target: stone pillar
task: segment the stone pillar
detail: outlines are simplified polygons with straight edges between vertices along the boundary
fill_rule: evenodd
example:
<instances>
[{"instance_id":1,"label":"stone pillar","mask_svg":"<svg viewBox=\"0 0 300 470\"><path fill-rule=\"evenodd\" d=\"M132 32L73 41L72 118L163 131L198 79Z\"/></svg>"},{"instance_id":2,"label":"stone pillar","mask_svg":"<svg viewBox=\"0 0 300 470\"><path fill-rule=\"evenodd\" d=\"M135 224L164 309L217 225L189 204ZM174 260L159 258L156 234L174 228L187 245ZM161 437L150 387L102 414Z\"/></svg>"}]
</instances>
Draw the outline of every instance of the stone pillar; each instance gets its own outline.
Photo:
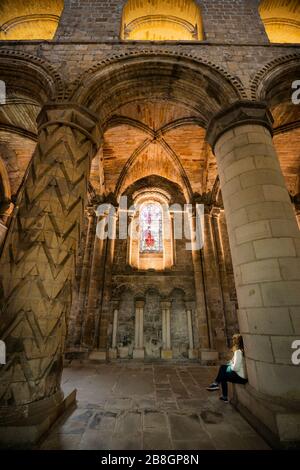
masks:
<instances>
[{"instance_id":1,"label":"stone pillar","mask_svg":"<svg viewBox=\"0 0 300 470\"><path fill-rule=\"evenodd\" d=\"M0 429L0 442L34 442L49 426L61 408L63 394L60 387L67 319L71 303L71 292L77 242L83 216L91 160L100 142L100 136L96 123L96 117L85 109L74 105L52 104L44 107L38 118L38 141L27 178L19 194L14 221L11 225L1 260L0 271L3 296L0 307L0 338L5 341L7 348L7 365L0 370L0 422L5 428ZM8 431L13 425L13 432Z\"/></svg>"},{"instance_id":2,"label":"stone pillar","mask_svg":"<svg viewBox=\"0 0 300 470\"><path fill-rule=\"evenodd\" d=\"M219 354L227 351L226 336L224 321L224 305L222 291L222 287L219 272L220 267L218 257L213 222L215 211L211 206L205 206L204 223L204 230L205 236L204 240L203 253L204 283L208 307L209 323L210 321L212 340L212 346Z\"/></svg>"},{"instance_id":3,"label":"stone pillar","mask_svg":"<svg viewBox=\"0 0 300 470\"><path fill-rule=\"evenodd\" d=\"M101 290L102 290L101 300L99 304L98 312L99 318L98 323L96 326L96 333L95 344L98 348L98 353L102 354L104 358L109 347L108 340L108 331L111 313L112 276L115 248L115 242L117 235L118 215L116 211L112 211L109 215L110 233L107 238L105 245L104 266L102 286Z\"/></svg>"},{"instance_id":4,"label":"stone pillar","mask_svg":"<svg viewBox=\"0 0 300 470\"><path fill-rule=\"evenodd\" d=\"M161 353L161 358L164 359L172 359L171 333L171 302L169 301L163 301L159 304L161 305L162 313L162 345L163 345Z\"/></svg>"},{"instance_id":5,"label":"stone pillar","mask_svg":"<svg viewBox=\"0 0 300 470\"><path fill-rule=\"evenodd\" d=\"M68 351L74 351L72 350L82 351L82 334L83 326L86 320L85 310L91 267L90 269L91 261L91 252L93 245L95 233L95 210L93 206L89 206L86 210L87 224L84 245L84 249L81 262L76 263L76 271L79 272L79 288L76 281L73 287L72 305L69 322L70 327L68 334L67 343Z\"/></svg>"},{"instance_id":6,"label":"stone pillar","mask_svg":"<svg viewBox=\"0 0 300 470\"><path fill-rule=\"evenodd\" d=\"M144 300L136 300L135 305L135 347L133 351L133 358L138 359L143 359L144 357Z\"/></svg>"},{"instance_id":7,"label":"stone pillar","mask_svg":"<svg viewBox=\"0 0 300 470\"><path fill-rule=\"evenodd\" d=\"M192 255L194 271L196 302L197 322L198 326L200 347L199 353L199 357L203 362L207 363L207 361L214 361L218 359L218 353L214 348L214 340L212 332L211 317L210 319L208 308L204 282L203 250L197 246L197 240L199 241L202 236L199 232L199 228L197 225L196 215L192 214L190 217L190 224L192 236Z\"/></svg>"},{"instance_id":8,"label":"stone pillar","mask_svg":"<svg viewBox=\"0 0 300 470\"><path fill-rule=\"evenodd\" d=\"M238 387L240 402L247 408L271 430L273 436L289 440L299 440L300 413L293 412L293 419L288 419L288 411L282 412L273 410L272 419L267 419L267 408L278 403L288 408L290 402L300 400L300 367L292 364L292 341L299 339L300 329L299 317L300 307L300 234L295 215L272 140L272 117L263 103L238 102L213 118L209 126L207 137L213 148L217 161L229 235L239 307L239 322L240 330L244 337L247 367L250 387ZM264 404L259 407L258 401L265 398Z\"/></svg>"},{"instance_id":9,"label":"stone pillar","mask_svg":"<svg viewBox=\"0 0 300 470\"><path fill-rule=\"evenodd\" d=\"M113 317L112 336L112 342L111 347L109 351L109 358L112 359L116 359L117 357L117 340L118 320L118 316L119 312L118 308L114 308Z\"/></svg>"},{"instance_id":10,"label":"stone pillar","mask_svg":"<svg viewBox=\"0 0 300 470\"><path fill-rule=\"evenodd\" d=\"M189 346L188 353L189 359L197 359L198 357L198 352L196 348L195 350L194 344L193 323L193 318L194 302L186 302L186 310L187 320L188 332Z\"/></svg>"},{"instance_id":11,"label":"stone pillar","mask_svg":"<svg viewBox=\"0 0 300 470\"><path fill-rule=\"evenodd\" d=\"M100 300L101 298L103 286L103 278L105 267L105 258L104 253L106 242L104 239L104 234L107 218L107 214L101 214L98 219L95 230L94 244L90 261L90 276L86 302L85 315L82 331L82 344L92 350L89 357L94 360L106 360L106 352L101 352L97 351L97 344L99 333Z\"/></svg>"}]
</instances>

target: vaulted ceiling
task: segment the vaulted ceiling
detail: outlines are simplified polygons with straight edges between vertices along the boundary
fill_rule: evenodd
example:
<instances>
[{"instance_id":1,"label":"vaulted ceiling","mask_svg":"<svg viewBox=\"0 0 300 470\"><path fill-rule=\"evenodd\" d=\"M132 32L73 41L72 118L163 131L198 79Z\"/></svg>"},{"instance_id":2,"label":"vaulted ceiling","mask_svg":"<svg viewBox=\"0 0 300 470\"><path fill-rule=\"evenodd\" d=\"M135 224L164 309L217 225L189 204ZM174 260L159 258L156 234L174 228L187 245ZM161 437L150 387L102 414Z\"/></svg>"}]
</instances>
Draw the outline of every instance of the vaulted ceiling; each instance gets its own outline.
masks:
<instances>
[{"instance_id":1,"label":"vaulted ceiling","mask_svg":"<svg viewBox=\"0 0 300 470\"><path fill-rule=\"evenodd\" d=\"M217 176L216 162L205 140L205 130L199 126L199 120L193 115L189 109L171 102L157 101L131 103L119 109L117 114L111 120L105 135L103 151L105 184L105 192L120 195L126 187L140 178L156 174L177 183L183 190L188 200L194 192L200 194L211 190Z\"/></svg>"}]
</instances>

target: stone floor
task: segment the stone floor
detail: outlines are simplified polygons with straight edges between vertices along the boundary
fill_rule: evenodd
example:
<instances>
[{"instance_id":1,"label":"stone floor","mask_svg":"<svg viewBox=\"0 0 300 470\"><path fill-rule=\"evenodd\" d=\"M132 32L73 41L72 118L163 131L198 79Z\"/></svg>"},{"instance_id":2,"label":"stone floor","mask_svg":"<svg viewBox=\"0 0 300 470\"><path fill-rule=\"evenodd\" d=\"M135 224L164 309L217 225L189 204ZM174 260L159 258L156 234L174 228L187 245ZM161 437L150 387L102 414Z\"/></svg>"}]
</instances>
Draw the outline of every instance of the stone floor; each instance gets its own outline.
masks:
<instances>
[{"instance_id":1,"label":"stone floor","mask_svg":"<svg viewBox=\"0 0 300 470\"><path fill-rule=\"evenodd\" d=\"M167 364L160 363L148 364L122 362L113 364L91 365L73 365L64 370L63 385L65 393L77 389L77 408L71 411L59 421L40 445L41 449L135 450L139 449L156 450L251 449L256 450L269 448L263 440L231 406L219 401L219 392L209 393L205 388L213 379L217 369L213 367L203 367L197 364Z\"/></svg>"}]
</instances>

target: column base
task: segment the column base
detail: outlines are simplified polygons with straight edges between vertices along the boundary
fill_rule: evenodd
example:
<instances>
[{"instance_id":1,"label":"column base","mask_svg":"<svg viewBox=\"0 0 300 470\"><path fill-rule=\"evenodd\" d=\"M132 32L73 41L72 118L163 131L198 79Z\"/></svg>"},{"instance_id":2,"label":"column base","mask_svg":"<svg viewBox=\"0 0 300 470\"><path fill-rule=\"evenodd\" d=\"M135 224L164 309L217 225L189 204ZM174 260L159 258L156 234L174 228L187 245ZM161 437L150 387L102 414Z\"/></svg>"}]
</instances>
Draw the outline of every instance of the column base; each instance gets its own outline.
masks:
<instances>
[{"instance_id":1,"label":"column base","mask_svg":"<svg viewBox=\"0 0 300 470\"><path fill-rule=\"evenodd\" d=\"M196 349L189 349L188 351L188 355L189 359L198 359L199 357L199 351Z\"/></svg>"},{"instance_id":2,"label":"column base","mask_svg":"<svg viewBox=\"0 0 300 470\"><path fill-rule=\"evenodd\" d=\"M110 348L108 353L109 359L117 359L117 348Z\"/></svg>"},{"instance_id":3,"label":"column base","mask_svg":"<svg viewBox=\"0 0 300 470\"><path fill-rule=\"evenodd\" d=\"M211 362L217 362L219 359L219 355L218 351L207 349L200 349L199 354L199 358L202 362L206 363Z\"/></svg>"},{"instance_id":4,"label":"column base","mask_svg":"<svg viewBox=\"0 0 300 470\"><path fill-rule=\"evenodd\" d=\"M0 407L0 448L5 449L31 449L51 427L55 422L68 408L76 403L76 390L64 397L62 390L52 396L26 405L15 407L6 406Z\"/></svg>"},{"instance_id":5,"label":"column base","mask_svg":"<svg viewBox=\"0 0 300 470\"><path fill-rule=\"evenodd\" d=\"M265 395L258 392L248 384L244 386L235 384L233 387L233 396L232 403L244 417L253 427L269 444L273 449L300 449L300 402L287 404L285 400Z\"/></svg>"},{"instance_id":6,"label":"column base","mask_svg":"<svg viewBox=\"0 0 300 470\"><path fill-rule=\"evenodd\" d=\"M118 351L118 354L121 359L124 359L129 357L129 348L127 347L119 347L117 351Z\"/></svg>"},{"instance_id":7,"label":"column base","mask_svg":"<svg viewBox=\"0 0 300 470\"><path fill-rule=\"evenodd\" d=\"M135 348L133 351L133 358L136 359L144 359L145 354L144 349L145 348Z\"/></svg>"},{"instance_id":8,"label":"column base","mask_svg":"<svg viewBox=\"0 0 300 470\"><path fill-rule=\"evenodd\" d=\"M173 357L173 352L172 350L168 350L162 349L161 352L161 358L167 360L171 360Z\"/></svg>"},{"instance_id":9,"label":"column base","mask_svg":"<svg viewBox=\"0 0 300 470\"><path fill-rule=\"evenodd\" d=\"M89 355L89 360L97 361L101 362L105 362L107 358L107 352L103 350L93 350Z\"/></svg>"}]
</instances>

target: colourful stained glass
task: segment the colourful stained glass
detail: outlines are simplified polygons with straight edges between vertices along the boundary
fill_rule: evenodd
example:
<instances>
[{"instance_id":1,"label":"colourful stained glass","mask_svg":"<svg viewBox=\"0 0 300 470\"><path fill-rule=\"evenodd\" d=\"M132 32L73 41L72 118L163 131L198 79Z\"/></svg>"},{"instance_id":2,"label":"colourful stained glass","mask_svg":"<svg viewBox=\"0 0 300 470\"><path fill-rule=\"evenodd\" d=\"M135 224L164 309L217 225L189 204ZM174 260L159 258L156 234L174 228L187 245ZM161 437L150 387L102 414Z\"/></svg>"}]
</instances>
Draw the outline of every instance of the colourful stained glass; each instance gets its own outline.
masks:
<instances>
[{"instance_id":1,"label":"colourful stained glass","mask_svg":"<svg viewBox=\"0 0 300 470\"><path fill-rule=\"evenodd\" d=\"M160 204L150 203L142 206L140 213L140 232L141 236L140 241L140 253L158 253L163 251L162 246L162 212Z\"/></svg>"}]
</instances>

